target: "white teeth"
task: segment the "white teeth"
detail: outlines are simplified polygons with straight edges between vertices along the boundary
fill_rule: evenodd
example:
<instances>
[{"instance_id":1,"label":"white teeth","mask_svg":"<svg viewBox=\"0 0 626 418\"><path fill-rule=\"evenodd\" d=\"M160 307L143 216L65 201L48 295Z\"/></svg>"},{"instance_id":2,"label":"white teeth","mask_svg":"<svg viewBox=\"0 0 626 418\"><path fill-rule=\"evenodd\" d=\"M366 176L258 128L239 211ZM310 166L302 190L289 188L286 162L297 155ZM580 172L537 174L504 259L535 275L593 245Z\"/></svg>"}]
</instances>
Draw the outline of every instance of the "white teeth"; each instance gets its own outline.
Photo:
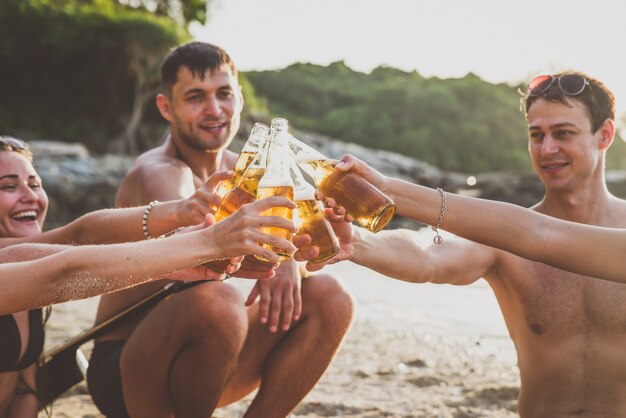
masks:
<instances>
[{"instance_id":1,"label":"white teeth","mask_svg":"<svg viewBox=\"0 0 626 418\"><path fill-rule=\"evenodd\" d=\"M219 123L221 124L216 124L204 125L204 128L207 129L212 129L219 128L225 125L224 123Z\"/></svg>"},{"instance_id":2,"label":"white teeth","mask_svg":"<svg viewBox=\"0 0 626 418\"><path fill-rule=\"evenodd\" d=\"M33 210L29 211L26 211L20 212L12 216L12 218L16 219L27 218L36 218L37 216L37 212Z\"/></svg>"}]
</instances>

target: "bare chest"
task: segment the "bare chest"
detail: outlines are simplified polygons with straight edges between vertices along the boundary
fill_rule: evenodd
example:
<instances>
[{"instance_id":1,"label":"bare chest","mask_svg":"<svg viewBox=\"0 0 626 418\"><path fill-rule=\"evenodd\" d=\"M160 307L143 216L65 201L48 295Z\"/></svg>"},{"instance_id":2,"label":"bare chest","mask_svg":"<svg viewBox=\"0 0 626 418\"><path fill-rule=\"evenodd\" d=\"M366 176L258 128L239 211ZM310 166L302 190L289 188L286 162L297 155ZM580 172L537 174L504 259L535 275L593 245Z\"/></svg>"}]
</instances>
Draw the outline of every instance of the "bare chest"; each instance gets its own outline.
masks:
<instances>
[{"instance_id":1,"label":"bare chest","mask_svg":"<svg viewBox=\"0 0 626 418\"><path fill-rule=\"evenodd\" d=\"M506 266L500 280L501 286L494 286L505 315L516 320L506 321L525 327L534 334L559 334L570 335L588 331L626 334L626 285L600 280L567 272L542 264L517 258Z\"/></svg>"}]
</instances>

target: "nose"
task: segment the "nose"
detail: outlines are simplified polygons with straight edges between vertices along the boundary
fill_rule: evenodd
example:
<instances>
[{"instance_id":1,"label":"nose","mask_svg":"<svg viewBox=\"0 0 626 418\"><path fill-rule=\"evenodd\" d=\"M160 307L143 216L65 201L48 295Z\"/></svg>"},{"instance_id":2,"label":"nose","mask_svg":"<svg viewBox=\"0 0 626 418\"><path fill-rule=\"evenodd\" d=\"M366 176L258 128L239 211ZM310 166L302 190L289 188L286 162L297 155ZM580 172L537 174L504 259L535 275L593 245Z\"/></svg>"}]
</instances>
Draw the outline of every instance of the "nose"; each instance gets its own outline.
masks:
<instances>
[{"instance_id":1,"label":"nose","mask_svg":"<svg viewBox=\"0 0 626 418\"><path fill-rule=\"evenodd\" d=\"M206 101L205 104L204 110L205 114L214 115L221 113L221 107L220 102L217 97L213 96L209 96Z\"/></svg>"},{"instance_id":2,"label":"nose","mask_svg":"<svg viewBox=\"0 0 626 418\"><path fill-rule=\"evenodd\" d=\"M541 151L542 154L547 155L554 154L558 152L559 150L559 146L558 141L555 140L552 136L548 134L544 138L542 142Z\"/></svg>"},{"instance_id":3,"label":"nose","mask_svg":"<svg viewBox=\"0 0 626 418\"><path fill-rule=\"evenodd\" d=\"M25 202L31 202L35 201L39 199L39 195L30 187L26 185L21 188L21 192L20 201Z\"/></svg>"}]
</instances>

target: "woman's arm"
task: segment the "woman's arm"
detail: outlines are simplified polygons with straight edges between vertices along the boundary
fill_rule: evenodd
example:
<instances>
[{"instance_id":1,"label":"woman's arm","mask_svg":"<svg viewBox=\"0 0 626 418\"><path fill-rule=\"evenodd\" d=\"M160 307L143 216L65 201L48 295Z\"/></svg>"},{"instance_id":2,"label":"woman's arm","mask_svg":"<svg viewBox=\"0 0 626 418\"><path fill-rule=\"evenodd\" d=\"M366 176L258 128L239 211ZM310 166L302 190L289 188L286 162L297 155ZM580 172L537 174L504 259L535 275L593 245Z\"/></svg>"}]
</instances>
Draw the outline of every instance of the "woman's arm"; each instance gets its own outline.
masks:
<instances>
[{"instance_id":1,"label":"woman's arm","mask_svg":"<svg viewBox=\"0 0 626 418\"><path fill-rule=\"evenodd\" d=\"M94 296L121 289L147 281L186 267L198 265L211 260L230 258L251 254L260 256L274 263L278 261L278 256L261 245L266 243L292 253L296 250L291 242L260 232L261 227L274 227L286 229L295 233L296 229L291 221L280 217L261 216L260 213L274 206L296 207L290 200L282 197L270 197L244 206L231 216L212 226L199 231L175 235L168 238L130 243L69 247L59 250L56 246L52 254L28 261L0 264L0 314L6 314L62 302ZM20 251L13 247L2 251Z\"/></svg>"},{"instance_id":2,"label":"woman's arm","mask_svg":"<svg viewBox=\"0 0 626 418\"><path fill-rule=\"evenodd\" d=\"M15 238L11 237L0 238L0 248L19 243L29 242L71 244L96 244L135 241L144 240L142 219L147 206L140 207L115 209L104 209L85 214L67 225L43 233L37 236ZM157 237L183 226L195 225L201 223L206 215L213 212L220 202L220 197L213 192L219 181L229 178L230 174L226 172L216 172L210 179L189 198L164 202L155 206L150 210L147 222L148 229L151 236Z\"/></svg>"},{"instance_id":3,"label":"woman's arm","mask_svg":"<svg viewBox=\"0 0 626 418\"><path fill-rule=\"evenodd\" d=\"M509 203L497 202L447 193L445 214L441 228L473 241L511 252L524 258L549 264L555 267L585 275L618 282L626 282L626 230L600 227L574 223L547 216ZM436 225L441 213L442 197L439 191L384 176L354 157L347 155L337 169L354 170L391 197L397 205L398 214L412 218L429 225Z\"/></svg>"}]
</instances>

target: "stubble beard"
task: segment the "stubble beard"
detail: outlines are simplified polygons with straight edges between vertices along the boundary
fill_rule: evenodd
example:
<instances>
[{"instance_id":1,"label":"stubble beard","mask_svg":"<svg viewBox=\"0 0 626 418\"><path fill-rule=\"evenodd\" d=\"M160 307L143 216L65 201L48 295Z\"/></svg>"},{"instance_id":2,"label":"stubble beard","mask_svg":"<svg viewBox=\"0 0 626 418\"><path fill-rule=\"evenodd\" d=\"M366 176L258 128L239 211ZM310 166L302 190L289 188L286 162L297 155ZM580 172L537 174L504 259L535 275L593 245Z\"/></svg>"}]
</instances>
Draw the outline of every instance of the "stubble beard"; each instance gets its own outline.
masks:
<instances>
[{"instance_id":1,"label":"stubble beard","mask_svg":"<svg viewBox=\"0 0 626 418\"><path fill-rule=\"evenodd\" d=\"M225 148L230 141L220 139L213 137L210 142L201 140L199 133L195 133L193 126L189 125L187 132L180 128L176 128L177 135L182 143L195 151L202 152L217 152Z\"/></svg>"}]
</instances>

